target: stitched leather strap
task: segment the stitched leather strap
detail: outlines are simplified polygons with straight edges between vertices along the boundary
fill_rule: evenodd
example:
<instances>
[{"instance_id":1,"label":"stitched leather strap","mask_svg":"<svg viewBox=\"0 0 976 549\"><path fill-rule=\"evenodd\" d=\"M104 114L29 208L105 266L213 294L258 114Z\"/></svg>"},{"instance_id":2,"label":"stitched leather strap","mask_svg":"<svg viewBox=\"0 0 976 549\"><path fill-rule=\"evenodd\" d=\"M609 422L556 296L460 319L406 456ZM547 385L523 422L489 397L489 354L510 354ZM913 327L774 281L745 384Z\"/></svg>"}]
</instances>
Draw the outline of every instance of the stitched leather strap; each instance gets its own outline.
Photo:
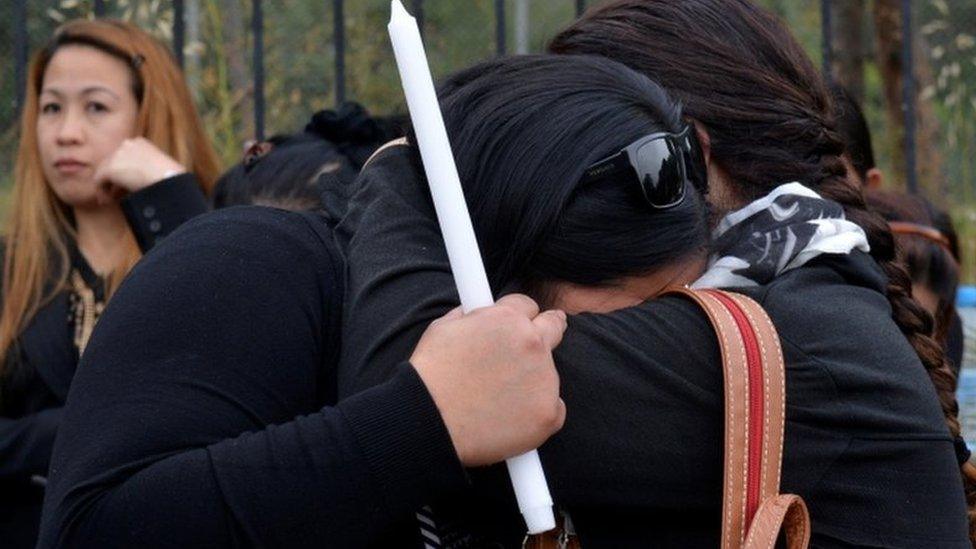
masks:
<instances>
[{"instance_id":1,"label":"stitched leather strap","mask_svg":"<svg viewBox=\"0 0 976 549\"><path fill-rule=\"evenodd\" d=\"M722 356L725 385L725 434L724 438L725 460L723 487L722 526L721 548L728 549L742 547L746 534L746 510L749 408L748 403L748 382L746 348L731 313L714 295L704 292L681 289L674 291L695 301L706 313L715 330Z\"/></svg>"},{"instance_id":2,"label":"stitched leather strap","mask_svg":"<svg viewBox=\"0 0 976 549\"><path fill-rule=\"evenodd\" d=\"M750 527L745 546L748 549L773 549L781 531L785 530L787 549L805 549L809 544L811 532L809 514L805 503L799 496L791 494L782 494L768 499L761 505Z\"/></svg>"},{"instance_id":3,"label":"stitched leather strap","mask_svg":"<svg viewBox=\"0 0 976 549\"><path fill-rule=\"evenodd\" d=\"M801 498L793 495L778 496L782 458L783 434L785 419L785 369L778 336L772 323L761 306L746 296L715 290L676 289L672 292L692 299L704 309L715 330L722 356L725 385L725 461L721 545L723 549L773 547L781 529L785 524L789 548L804 548L809 542L809 515ZM747 504L751 478L753 486L758 481L758 507L751 510ZM755 385L750 385L749 347L754 358L761 367L761 376L754 370ZM758 451L750 464L750 441L754 442ZM762 422L752 421L751 413L762 413ZM750 407L750 391L762 391L752 395L753 401Z\"/></svg>"},{"instance_id":4,"label":"stitched leather strap","mask_svg":"<svg viewBox=\"0 0 976 549\"><path fill-rule=\"evenodd\" d=\"M724 292L723 294L736 302L748 317L750 326L758 341L762 358L763 388L763 440L760 497L762 501L779 494L785 415L785 366L777 332L768 316L759 304L744 295Z\"/></svg>"}]
</instances>

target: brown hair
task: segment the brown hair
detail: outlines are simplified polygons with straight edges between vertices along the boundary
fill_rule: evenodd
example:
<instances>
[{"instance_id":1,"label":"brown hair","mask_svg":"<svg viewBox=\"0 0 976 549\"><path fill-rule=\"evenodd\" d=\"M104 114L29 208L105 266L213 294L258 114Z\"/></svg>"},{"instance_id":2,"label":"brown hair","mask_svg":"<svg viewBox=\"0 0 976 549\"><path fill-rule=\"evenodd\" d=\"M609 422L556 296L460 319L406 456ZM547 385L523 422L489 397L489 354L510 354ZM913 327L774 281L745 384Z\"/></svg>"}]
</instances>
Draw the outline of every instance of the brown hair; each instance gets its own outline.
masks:
<instances>
[{"instance_id":1,"label":"brown hair","mask_svg":"<svg viewBox=\"0 0 976 549\"><path fill-rule=\"evenodd\" d=\"M771 14L745 0L616 0L592 10L557 36L549 46L553 53L602 55L628 65L657 81L683 104L685 115L703 125L709 134L712 158L727 172L741 197L748 200L762 196L780 183L798 181L815 189L822 195L843 205L848 218L861 226L867 234L872 255L888 276L887 296L892 305L892 317L919 356L935 387L951 436L960 436L954 376L940 347L932 337L933 319L911 296L910 279L904 267L896 261L894 238L883 217L867 210L861 188L849 179L841 157L845 146L834 126L830 95L822 77L783 23ZM962 470L970 511L970 536L975 539L976 470L968 462Z\"/></svg>"},{"instance_id":2,"label":"brown hair","mask_svg":"<svg viewBox=\"0 0 976 549\"><path fill-rule=\"evenodd\" d=\"M960 269L953 245L953 234L948 235L936 227L938 217L947 217L922 197L901 193L868 189L865 193L867 204L886 219L895 236L898 260L905 266L912 281L930 288L939 299L935 320L934 338L944 347L948 338L948 333L955 310L955 298L959 280Z\"/></svg>"},{"instance_id":3,"label":"brown hair","mask_svg":"<svg viewBox=\"0 0 976 549\"><path fill-rule=\"evenodd\" d=\"M44 178L37 139L38 100L46 68L54 54L65 45L82 45L98 49L126 61L133 74L133 92L139 104L136 134L148 139L194 174L205 193L209 194L219 171L218 161L206 135L181 72L167 48L142 30L126 22L105 20L77 20L64 25L57 30L49 44L34 55L29 71L28 85L21 122L20 142L16 161L11 212L7 221L6 244L3 271L3 302L0 320L0 357L5 356L22 330L41 306L63 288L67 280L69 263L66 238L75 238L67 207L58 200ZM123 244L126 248L124 258L108 277L108 289L111 294L141 255L133 234L129 231Z\"/></svg>"}]
</instances>

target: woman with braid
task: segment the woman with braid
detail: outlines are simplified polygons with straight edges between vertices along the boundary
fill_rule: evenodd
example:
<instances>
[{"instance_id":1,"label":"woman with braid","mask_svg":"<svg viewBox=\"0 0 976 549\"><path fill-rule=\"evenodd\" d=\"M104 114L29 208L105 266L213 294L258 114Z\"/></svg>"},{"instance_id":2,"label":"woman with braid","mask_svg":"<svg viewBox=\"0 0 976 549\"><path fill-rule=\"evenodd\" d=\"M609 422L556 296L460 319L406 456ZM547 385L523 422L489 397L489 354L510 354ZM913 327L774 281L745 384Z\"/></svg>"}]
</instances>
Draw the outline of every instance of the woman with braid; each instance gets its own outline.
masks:
<instances>
[{"instance_id":1,"label":"woman with braid","mask_svg":"<svg viewBox=\"0 0 976 549\"><path fill-rule=\"evenodd\" d=\"M911 279L897 259L894 238L883 217L867 210L861 190L847 173L841 158L844 145L833 124L830 95L820 75L781 21L746 0L619 0L594 10L559 34L549 46L553 53L602 55L620 61L656 80L684 105L686 115L696 122L708 142L712 204L720 210L733 209L764 195L785 181L800 181L825 198L843 206L845 216L865 230L873 260L883 271L883 292L889 303L893 325L873 316L863 316L854 303L822 318L823 331L835 331L853 347L860 346L865 369L897 366L863 351L896 327L914 348L918 363L905 363L904 368L924 367L941 408L948 434L932 430L930 444L946 451L954 447L969 510L971 538L975 539L976 472L960 434L954 376L940 345L932 337L934 320L911 296ZM884 492L890 504L868 511L866 493L852 493L836 510L846 516L827 516L816 498L810 502L815 531L825 535L823 544L871 544L883 539L887 546L950 546L955 539L948 530L922 524L928 508L921 493L904 492L887 483L905 475L925 477L934 474L935 462L927 457L921 470L864 471L864 475L878 475L877 484L864 484L860 490ZM900 408L920 411L930 394L907 395L898 385L888 385L879 377L874 384L849 388L854 396L867 391L888 402L888 413ZM891 446L866 452L860 465L866 468L884 452L926 452L922 448L912 449L910 440L925 440L925 432L893 437ZM844 318L877 325L874 334L839 329ZM859 438L852 438L847 457L842 454L838 461L850 460L861 440L875 436L868 430ZM840 341L829 353L844 352ZM809 314L813 311L795 310L794 315ZM791 436L788 416L787 453ZM789 462L783 465L789 483ZM844 379L834 379L843 391ZM820 482L830 482L829 470ZM722 255L722 239L716 242ZM908 421L892 417L892 423ZM869 515L875 522L863 522Z\"/></svg>"},{"instance_id":2,"label":"woman with braid","mask_svg":"<svg viewBox=\"0 0 976 549\"><path fill-rule=\"evenodd\" d=\"M693 284L740 291L761 303L777 326L787 366L787 406L781 491L801 495L810 507L815 547L970 547L965 508L972 469L960 438L952 375L932 334L932 319L911 297L907 275L895 262L893 238L884 220L866 210L860 189L846 176L841 140L834 131L829 93L817 69L781 22L746 0L617 0L595 8L553 40L552 53L610 57L659 83L681 106L683 119L693 127L702 146L713 230L705 271ZM723 387L718 345L703 312L679 297L657 297L661 287L639 283L658 272L642 256L664 233L633 243L661 212L637 207L639 196L612 193L632 183L635 171L591 181L586 175L628 151L621 134L596 144L584 140L587 130L608 120L591 112L597 102L577 95L560 96L559 73L616 98L627 89L618 78L584 78L581 67L528 77L513 68L529 62L495 61L461 73L441 87L442 104L481 250L497 294L515 288L571 313L565 338L554 354L568 411L564 429L539 449L556 504L569 515L583 547L714 547L719 544L722 485ZM407 356L426 324L457 303L443 246L414 151L404 145L381 151L363 171L360 190L336 232L348 263L339 378L340 397L389 378L389 365ZM516 547L524 531L502 470L475 474L476 492L433 507L441 513L441 539L480 540ZM551 110L574 110L576 117L558 117Z\"/></svg>"}]
</instances>

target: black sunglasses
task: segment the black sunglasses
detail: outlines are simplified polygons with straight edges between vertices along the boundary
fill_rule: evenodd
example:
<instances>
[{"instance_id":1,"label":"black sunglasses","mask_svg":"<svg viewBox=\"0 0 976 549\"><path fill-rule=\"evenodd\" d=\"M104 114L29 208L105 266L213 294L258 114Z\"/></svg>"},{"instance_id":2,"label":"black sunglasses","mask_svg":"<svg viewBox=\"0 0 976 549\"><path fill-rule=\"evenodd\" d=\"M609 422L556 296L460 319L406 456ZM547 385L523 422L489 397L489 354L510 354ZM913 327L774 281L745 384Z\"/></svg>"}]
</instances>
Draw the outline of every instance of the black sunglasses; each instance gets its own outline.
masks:
<instances>
[{"instance_id":1,"label":"black sunglasses","mask_svg":"<svg viewBox=\"0 0 976 549\"><path fill-rule=\"evenodd\" d=\"M598 161L587 168L580 181L581 185L609 179L627 172L635 176L645 199L650 206L657 209L667 209L678 205L684 200L686 182L692 184L702 195L707 194L707 180L705 164L699 143L691 125L687 125L680 133L657 132L640 138L617 153Z\"/></svg>"}]
</instances>

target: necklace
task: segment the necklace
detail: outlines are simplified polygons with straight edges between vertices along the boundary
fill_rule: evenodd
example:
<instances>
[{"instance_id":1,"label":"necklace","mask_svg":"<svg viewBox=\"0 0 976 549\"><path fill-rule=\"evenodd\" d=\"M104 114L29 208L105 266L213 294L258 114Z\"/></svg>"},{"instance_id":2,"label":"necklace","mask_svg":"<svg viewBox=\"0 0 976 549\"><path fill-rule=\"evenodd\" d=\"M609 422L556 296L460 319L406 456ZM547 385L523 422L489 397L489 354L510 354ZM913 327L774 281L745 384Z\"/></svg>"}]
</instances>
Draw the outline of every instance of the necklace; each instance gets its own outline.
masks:
<instances>
[{"instance_id":1,"label":"necklace","mask_svg":"<svg viewBox=\"0 0 976 549\"><path fill-rule=\"evenodd\" d=\"M79 356L83 353L98 320L105 307L105 302L96 300L95 293L86 283L78 270L73 268L70 277L71 291L69 299L70 305L68 322L74 325L74 344L79 352Z\"/></svg>"}]
</instances>

